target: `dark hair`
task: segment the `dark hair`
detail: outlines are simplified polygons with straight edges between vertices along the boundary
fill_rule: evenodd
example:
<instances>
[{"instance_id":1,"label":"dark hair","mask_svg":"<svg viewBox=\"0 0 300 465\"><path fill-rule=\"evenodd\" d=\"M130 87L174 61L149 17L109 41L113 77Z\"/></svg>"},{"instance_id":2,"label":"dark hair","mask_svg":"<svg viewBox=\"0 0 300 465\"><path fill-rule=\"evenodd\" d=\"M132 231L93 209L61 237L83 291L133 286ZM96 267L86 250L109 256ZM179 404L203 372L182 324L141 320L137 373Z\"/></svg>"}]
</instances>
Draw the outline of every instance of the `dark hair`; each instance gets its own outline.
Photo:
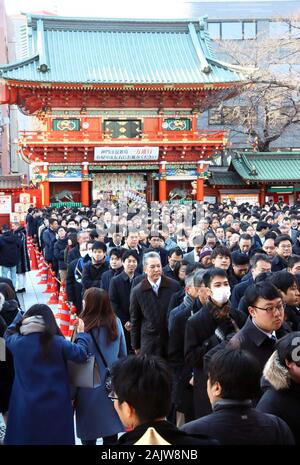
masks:
<instances>
[{"instance_id":1,"label":"dark hair","mask_svg":"<svg viewBox=\"0 0 300 465\"><path fill-rule=\"evenodd\" d=\"M0 293L2 293L6 301L7 300L11 300L16 299L16 297L14 289L7 283L0 283Z\"/></svg>"},{"instance_id":2,"label":"dark hair","mask_svg":"<svg viewBox=\"0 0 300 465\"><path fill-rule=\"evenodd\" d=\"M245 254L242 253L232 254L232 265L249 265L250 260L248 256Z\"/></svg>"},{"instance_id":3,"label":"dark hair","mask_svg":"<svg viewBox=\"0 0 300 465\"><path fill-rule=\"evenodd\" d=\"M270 225L265 221L258 221L256 228L256 231L259 232L263 230L264 229L270 229Z\"/></svg>"},{"instance_id":4,"label":"dark hair","mask_svg":"<svg viewBox=\"0 0 300 465\"><path fill-rule=\"evenodd\" d=\"M105 243L100 241L94 241L93 245L92 246L92 251L95 250L103 250L101 251L105 252L107 251L107 247Z\"/></svg>"},{"instance_id":5,"label":"dark hair","mask_svg":"<svg viewBox=\"0 0 300 465\"><path fill-rule=\"evenodd\" d=\"M135 258L138 263L139 261L139 257L136 251L135 250L127 249L129 250L125 250L122 256L122 262L126 262L124 261L131 256L131 257Z\"/></svg>"},{"instance_id":6,"label":"dark hair","mask_svg":"<svg viewBox=\"0 0 300 465\"><path fill-rule=\"evenodd\" d=\"M295 284L297 285L297 283L294 275L293 274L286 271L279 271L274 273L270 280L270 282L276 286L276 288L280 290L286 294L288 289Z\"/></svg>"},{"instance_id":7,"label":"dark hair","mask_svg":"<svg viewBox=\"0 0 300 465\"><path fill-rule=\"evenodd\" d=\"M171 249L168 252L168 257L171 257L175 252L175 255L179 256L183 256L183 254L182 250L178 247L175 247Z\"/></svg>"},{"instance_id":8,"label":"dark hair","mask_svg":"<svg viewBox=\"0 0 300 465\"><path fill-rule=\"evenodd\" d=\"M275 246L277 247L279 246L281 242L285 241L289 241L292 245L292 240L290 236L288 235L282 235L278 236L275 240Z\"/></svg>"},{"instance_id":9,"label":"dark hair","mask_svg":"<svg viewBox=\"0 0 300 465\"><path fill-rule=\"evenodd\" d=\"M223 246L218 246L213 249L211 256L212 259L215 259L218 255L223 256L229 257L231 260L231 255L230 251L227 247Z\"/></svg>"},{"instance_id":10,"label":"dark hair","mask_svg":"<svg viewBox=\"0 0 300 465\"><path fill-rule=\"evenodd\" d=\"M213 355L210 361L208 370L210 383L212 385L218 382L222 387L221 398L239 400L253 399L258 395L260 388L261 369L257 359L249 352L235 348L224 348L226 349L219 350Z\"/></svg>"},{"instance_id":11,"label":"dark hair","mask_svg":"<svg viewBox=\"0 0 300 465\"><path fill-rule=\"evenodd\" d=\"M58 224L58 222L57 218L50 218L49 221L49 225L53 225L56 221Z\"/></svg>"},{"instance_id":12,"label":"dark hair","mask_svg":"<svg viewBox=\"0 0 300 465\"><path fill-rule=\"evenodd\" d=\"M223 277L224 278L228 278L226 271L220 268L212 268L203 275L203 281L206 287L210 287L212 280L217 276Z\"/></svg>"},{"instance_id":13,"label":"dark hair","mask_svg":"<svg viewBox=\"0 0 300 465\"><path fill-rule=\"evenodd\" d=\"M43 357L45 359L49 358L48 357L50 347L53 336L57 335L63 337L64 337L59 327L58 326L55 318L53 312L49 306L44 304L35 304L29 308L23 316L22 320L19 321L13 331L13 332L20 333L20 328L23 322L27 317L36 316L42 316L45 326L45 331L40 334L40 341Z\"/></svg>"},{"instance_id":14,"label":"dark hair","mask_svg":"<svg viewBox=\"0 0 300 465\"><path fill-rule=\"evenodd\" d=\"M85 291L83 298L85 302L84 308L79 317L83 320L85 327L85 332L89 332L91 329L96 328L105 327L107 331L107 342L109 343L113 341L118 337L117 322L115 314L111 306L108 294L104 289L92 287Z\"/></svg>"},{"instance_id":15,"label":"dark hair","mask_svg":"<svg viewBox=\"0 0 300 465\"><path fill-rule=\"evenodd\" d=\"M244 240L248 240L252 241L252 239L250 235L246 233L243 233L242 235L241 233L240 240L242 239Z\"/></svg>"},{"instance_id":16,"label":"dark hair","mask_svg":"<svg viewBox=\"0 0 300 465\"><path fill-rule=\"evenodd\" d=\"M165 361L157 356L149 355L140 355L136 356L129 356L128 358L117 361L113 366L111 370L112 376L112 383L120 404L126 401L130 406L134 408L137 416L141 423L147 423L157 419L165 417L169 412L171 404L172 378L170 369Z\"/></svg>"},{"instance_id":17,"label":"dark hair","mask_svg":"<svg viewBox=\"0 0 300 465\"><path fill-rule=\"evenodd\" d=\"M291 255L288 259L287 264L287 268L293 268L293 267L296 263L300 262L300 256L298 255Z\"/></svg>"},{"instance_id":18,"label":"dark hair","mask_svg":"<svg viewBox=\"0 0 300 465\"><path fill-rule=\"evenodd\" d=\"M93 240L98 237L98 233L97 229L92 229L89 233L89 235L91 239L92 240Z\"/></svg>"},{"instance_id":19,"label":"dark hair","mask_svg":"<svg viewBox=\"0 0 300 465\"><path fill-rule=\"evenodd\" d=\"M255 268L257 264L259 261L263 261L270 264L272 263L272 260L265 254L260 253L256 253L251 257L250 262L250 264L252 268Z\"/></svg>"},{"instance_id":20,"label":"dark hair","mask_svg":"<svg viewBox=\"0 0 300 465\"><path fill-rule=\"evenodd\" d=\"M261 298L268 300L273 300L277 298L281 298L281 294L279 290L273 284L268 281L264 281L253 285L248 288L247 291L247 300L248 306L252 306L256 304L258 299Z\"/></svg>"},{"instance_id":21,"label":"dark hair","mask_svg":"<svg viewBox=\"0 0 300 465\"><path fill-rule=\"evenodd\" d=\"M112 248L109 253L109 257L111 257L113 255L120 259L122 258L123 253L124 249L115 247L116 248Z\"/></svg>"}]
</instances>

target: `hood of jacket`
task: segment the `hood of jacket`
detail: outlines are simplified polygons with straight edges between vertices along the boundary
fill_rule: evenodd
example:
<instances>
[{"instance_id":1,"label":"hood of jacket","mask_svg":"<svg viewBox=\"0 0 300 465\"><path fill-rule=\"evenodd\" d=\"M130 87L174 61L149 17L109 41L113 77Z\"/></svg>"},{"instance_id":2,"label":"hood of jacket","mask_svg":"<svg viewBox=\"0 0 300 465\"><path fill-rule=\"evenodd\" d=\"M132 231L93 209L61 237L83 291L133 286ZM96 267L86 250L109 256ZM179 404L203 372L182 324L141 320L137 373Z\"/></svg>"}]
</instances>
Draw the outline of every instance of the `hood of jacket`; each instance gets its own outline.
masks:
<instances>
[{"instance_id":1,"label":"hood of jacket","mask_svg":"<svg viewBox=\"0 0 300 465\"><path fill-rule=\"evenodd\" d=\"M264 368L263 375L265 378L272 386L276 390L281 390L290 388L291 379L289 371L286 367L282 366L279 360L277 351L274 351L270 358L268 360Z\"/></svg>"}]
</instances>

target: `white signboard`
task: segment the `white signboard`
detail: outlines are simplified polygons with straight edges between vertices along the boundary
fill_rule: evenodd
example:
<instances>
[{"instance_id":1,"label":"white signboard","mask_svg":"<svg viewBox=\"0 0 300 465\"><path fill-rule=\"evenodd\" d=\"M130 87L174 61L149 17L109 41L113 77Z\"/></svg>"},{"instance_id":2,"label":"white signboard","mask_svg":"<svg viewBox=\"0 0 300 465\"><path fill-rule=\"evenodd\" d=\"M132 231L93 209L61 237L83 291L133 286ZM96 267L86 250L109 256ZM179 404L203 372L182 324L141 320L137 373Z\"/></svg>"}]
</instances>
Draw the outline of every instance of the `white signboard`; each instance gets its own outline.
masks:
<instances>
[{"instance_id":1,"label":"white signboard","mask_svg":"<svg viewBox=\"0 0 300 465\"><path fill-rule=\"evenodd\" d=\"M94 154L94 160L97 161L141 161L158 160L159 152L159 147L95 147Z\"/></svg>"},{"instance_id":2,"label":"white signboard","mask_svg":"<svg viewBox=\"0 0 300 465\"><path fill-rule=\"evenodd\" d=\"M11 205L11 196L9 195L0 195L0 214L10 214L12 210Z\"/></svg>"}]
</instances>

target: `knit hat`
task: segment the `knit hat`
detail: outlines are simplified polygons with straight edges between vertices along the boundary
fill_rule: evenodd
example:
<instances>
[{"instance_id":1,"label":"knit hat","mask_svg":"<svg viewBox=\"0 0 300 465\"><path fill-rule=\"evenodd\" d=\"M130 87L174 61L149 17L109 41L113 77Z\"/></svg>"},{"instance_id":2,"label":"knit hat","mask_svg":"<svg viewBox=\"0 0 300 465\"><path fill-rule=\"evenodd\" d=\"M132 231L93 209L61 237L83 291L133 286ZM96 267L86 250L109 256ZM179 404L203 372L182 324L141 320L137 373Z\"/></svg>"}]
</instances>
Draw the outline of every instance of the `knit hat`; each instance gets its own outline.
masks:
<instances>
[{"instance_id":1,"label":"knit hat","mask_svg":"<svg viewBox=\"0 0 300 465\"><path fill-rule=\"evenodd\" d=\"M199 256L199 261L203 260L201 259L207 256L210 256L212 254L212 250L210 249L203 250L203 248Z\"/></svg>"}]
</instances>

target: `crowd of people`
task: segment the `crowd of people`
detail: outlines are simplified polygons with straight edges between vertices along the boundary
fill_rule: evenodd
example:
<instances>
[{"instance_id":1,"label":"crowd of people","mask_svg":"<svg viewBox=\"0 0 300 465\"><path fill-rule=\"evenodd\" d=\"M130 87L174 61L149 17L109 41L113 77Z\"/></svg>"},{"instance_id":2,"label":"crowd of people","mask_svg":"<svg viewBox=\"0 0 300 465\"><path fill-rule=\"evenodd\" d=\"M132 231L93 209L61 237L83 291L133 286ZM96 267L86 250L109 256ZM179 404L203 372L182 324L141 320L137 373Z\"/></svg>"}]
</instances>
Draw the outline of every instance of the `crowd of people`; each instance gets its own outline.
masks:
<instances>
[{"instance_id":1,"label":"crowd of people","mask_svg":"<svg viewBox=\"0 0 300 465\"><path fill-rule=\"evenodd\" d=\"M80 325L76 343L65 341L48 306L35 306L24 313L16 301L14 272L6 283L0 281L0 314L1 335L7 340L6 361L0 363L0 411L7 420L6 444L73 444L75 439L72 418L75 411L77 435L83 444L96 444L98 438L103 438L103 444L132 444L147 440L159 444L300 444L300 205L266 203L262 206L229 202L218 204L142 204L120 205L99 203L89 208L29 208L25 228L61 280L65 282L68 301L76 307ZM94 388L79 388L73 393L67 381L67 360L82 362L90 352L95 355L102 379L111 367L113 392L108 394L104 385ZM9 233L17 247L26 249L26 232L17 225ZM46 431L39 425L46 414L48 418ZM5 229L0 239L0 257L6 235ZM58 424L62 415L55 412L65 410L65 423ZM39 400L48 388L48 401ZM30 406L35 412L34 418L27 413ZM26 363L20 363L26 351ZM6 241L6 255L10 247Z\"/></svg>"}]
</instances>

